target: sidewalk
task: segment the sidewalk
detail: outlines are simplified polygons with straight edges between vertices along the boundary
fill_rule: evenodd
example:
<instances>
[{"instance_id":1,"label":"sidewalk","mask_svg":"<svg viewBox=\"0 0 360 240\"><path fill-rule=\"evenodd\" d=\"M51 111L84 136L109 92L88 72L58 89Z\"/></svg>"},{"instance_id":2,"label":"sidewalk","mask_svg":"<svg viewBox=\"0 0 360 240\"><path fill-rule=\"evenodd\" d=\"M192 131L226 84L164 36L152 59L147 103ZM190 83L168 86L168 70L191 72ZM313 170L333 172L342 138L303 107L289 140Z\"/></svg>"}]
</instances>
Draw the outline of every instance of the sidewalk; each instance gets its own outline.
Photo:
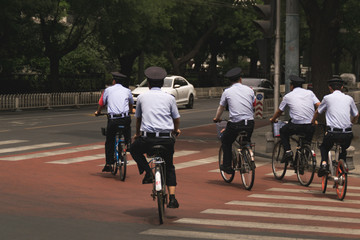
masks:
<instances>
[{"instance_id":1,"label":"sidewalk","mask_svg":"<svg viewBox=\"0 0 360 240\"><path fill-rule=\"evenodd\" d=\"M272 132L270 123L263 127L257 128L253 131L252 140L255 144L255 156L258 161L267 161L271 164L272 156L271 146L266 138L267 134ZM353 153L353 165L355 169L350 170L350 175L356 175L360 176L360 124L355 124L357 125L353 125L353 129L354 137L351 146L355 148L355 150ZM320 164L321 156L319 149L315 149L316 156L317 162L317 168ZM352 153L348 150L348 157ZM349 168L351 167L351 163L348 161Z\"/></svg>"}]
</instances>

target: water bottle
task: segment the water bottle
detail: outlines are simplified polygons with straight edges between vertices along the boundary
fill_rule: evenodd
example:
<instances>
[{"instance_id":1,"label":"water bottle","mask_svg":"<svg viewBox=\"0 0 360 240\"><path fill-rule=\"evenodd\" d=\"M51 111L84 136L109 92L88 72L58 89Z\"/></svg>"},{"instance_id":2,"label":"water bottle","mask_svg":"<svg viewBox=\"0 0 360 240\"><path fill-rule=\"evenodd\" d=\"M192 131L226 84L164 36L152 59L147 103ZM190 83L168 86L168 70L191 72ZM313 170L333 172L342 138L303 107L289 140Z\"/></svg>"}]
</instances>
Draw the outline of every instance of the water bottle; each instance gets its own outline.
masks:
<instances>
[{"instance_id":1,"label":"water bottle","mask_svg":"<svg viewBox=\"0 0 360 240\"><path fill-rule=\"evenodd\" d=\"M161 191L162 189L161 180L161 176L159 171L158 170L155 174L155 181L156 191Z\"/></svg>"}]
</instances>

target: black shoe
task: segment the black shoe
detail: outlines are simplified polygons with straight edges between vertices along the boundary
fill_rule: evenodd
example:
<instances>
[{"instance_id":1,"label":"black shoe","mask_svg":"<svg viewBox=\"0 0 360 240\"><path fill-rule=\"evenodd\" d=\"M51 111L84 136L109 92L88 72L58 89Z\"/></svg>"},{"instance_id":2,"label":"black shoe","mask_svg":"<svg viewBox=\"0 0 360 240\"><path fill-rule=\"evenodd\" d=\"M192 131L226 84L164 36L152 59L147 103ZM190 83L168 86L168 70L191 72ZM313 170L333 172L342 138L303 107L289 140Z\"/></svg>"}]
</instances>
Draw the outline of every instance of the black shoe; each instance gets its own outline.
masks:
<instances>
[{"instance_id":1,"label":"black shoe","mask_svg":"<svg viewBox=\"0 0 360 240\"><path fill-rule=\"evenodd\" d=\"M153 178L154 180L153 174L150 172L146 172L146 173L143 179L142 184L148 184L153 183Z\"/></svg>"},{"instance_id":2,"label":"black shoe","mask_svg":"<svg viewBox=\"0 0 360 240\"><path fill-rule=\"evenodd\" d=\"M327 174L327 166L325 165L321 165L319 170L318 171L318 177L321 177Z\"/></svg>"},{"instance_id":3,"label":"black shoe","mask_svg":"<svg viewBox=\"0 0 360 240\"><path fill-rule=\"evenodd\" d=\"M291 151L286 151L281 161L281 163L284 163L288 161L292 161L293 156L293 152Z\"/></svg>"},{"instance_id":4,"label":"black shoe","mask_svg":"<svg viewBox=\"0 0 360 240\"><path fill-rule=\"evenodd\" d=\"M233 174L234 172L235 171L231 168L233 167L221 165L220 168L220 170L228 174Z\"/></svg>"},{"instance_id":5,"label":"black shoe","mask_svg":"<svg viewBox=\"0 0 360 240\"><path fill-rule=\"evenodd\" d=\"M112 169L111 165L106 164L102 170L102 172L111 172Z\"/></svg>"},{"instance_id":6,"label":"black shoe","mask_svg":"<svg viewBox=\"0 0 360 240\"><path fill-rule=\"evenodd\" d=\"M179 208L179 204L177 200L175 199L177 198L170 198L169 200L169 204L166 206L169 208Z\"/></svg>"}]
</instances>

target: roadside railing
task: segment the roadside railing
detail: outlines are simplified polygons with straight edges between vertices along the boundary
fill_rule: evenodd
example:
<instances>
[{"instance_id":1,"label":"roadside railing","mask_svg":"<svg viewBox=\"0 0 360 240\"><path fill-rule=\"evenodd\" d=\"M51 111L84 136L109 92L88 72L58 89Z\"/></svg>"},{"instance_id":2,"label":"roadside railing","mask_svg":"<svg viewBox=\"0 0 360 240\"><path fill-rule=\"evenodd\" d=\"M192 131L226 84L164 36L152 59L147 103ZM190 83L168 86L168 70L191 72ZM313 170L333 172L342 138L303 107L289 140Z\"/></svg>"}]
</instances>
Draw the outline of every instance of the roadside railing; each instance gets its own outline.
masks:
<instances>
[{"instance_id":1,"label":"roadside railing","mask_svg":"<svg viewBox=\"0 0 360 240\"><path fill-rule=\"evenodd\" d=\"M49 109L53 107L71 106L78 107L82 105L88 105L97 104L101 95L101 91L97 92L86 92L52 93L26 94L18 94L4 95L0 95L0 110L18 110L36 108L42 108Z\"/></svg>"}]
</instances>

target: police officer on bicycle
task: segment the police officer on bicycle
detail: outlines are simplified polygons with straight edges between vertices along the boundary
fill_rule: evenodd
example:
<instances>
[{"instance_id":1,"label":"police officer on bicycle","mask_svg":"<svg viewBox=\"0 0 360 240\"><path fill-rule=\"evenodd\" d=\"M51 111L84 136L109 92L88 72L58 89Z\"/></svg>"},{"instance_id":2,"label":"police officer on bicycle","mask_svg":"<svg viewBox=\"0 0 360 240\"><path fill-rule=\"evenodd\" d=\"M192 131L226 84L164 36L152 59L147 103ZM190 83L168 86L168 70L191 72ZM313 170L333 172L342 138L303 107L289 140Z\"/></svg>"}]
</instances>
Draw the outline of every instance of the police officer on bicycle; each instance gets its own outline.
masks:
<instances>
[{"instance_id":1,"label":"police officer on bicycle","mask_svg":"<svg viewBox=\"0 0 360 240\"><path fill-rule=\"evenodd\" d=\"M143 153L149 153L151 149L154 145L161 145L165 147L167 151L163 157L166 164L166 181L169 191L169 208L178 208L179 206L178 202L175 197L175 189L177 184L176 179L175 167L173 163L174 146L175 142L175 135L179 134L180 115L176 103L175 97L160 90L167 74L163 68L154 66L146 69L144 73L147 79L150 91L138 95L135 115L136 119L136 132L134 137L134 141L131 146L130 152L133 158L137 163L140 175L145 171L146 173L142 182L144 184L152 183L154 177L150 167Z\"/></svg>"},{"instance_id":2,"label":"police officer on bicycle","mask_svg":"<svg viewBox=\"0 0 360 240\"><path fill-rule=\"evenodd\" d=\"M249 87L242 84L241 73L241 68L235 67L227 72L224 76L228 78L231 83L231 87L227 88L223 93L220 100L220 103L213 121L219 123L222 113L228 105L229 113L229 120L221 138L223 153L223 164L220 168L220 170L232 175L234 170L231 166L232 154L232 145L240 131L246 131L247 135L243 140L247 142L251 142L251 137L253 132L254 126L253 108L255 100L255 95L253 90Z\"/></svg>"},{"instance_id":3,"label":"police officer on bicycle","mask_svg":"<svg viewBox=\"0 0 360 240\"><path fill-rule=\"evenodd\" d=\"M341 146L341 151L338 157L346 162L346 150L350 145L353 137L352 128L352 124L354 124L358 121L359 113L353 98L341 92L344 82L341 78L337 77L332 79L328 80L328 85L330 93L324 97L319 107L313 116L312 123L314 124L319 114L320 114L326 111L325 115L327 128L320 147L321 157L322 161L318 172L318 176L321 177L326 174L328 163L328 153L333 146L335 142L339 142Z\"/></svg>"},{"instance_id":4,"label":"police officer on bicycle","mask_svg":"<svg viewBox=\"0 0 360 240\"><path fill-rule=\"evenodd\" d=\"M133 109L133 105L134 101L131 92L131 90L123 86L122 83L126 83L128 81L126 76L118 72L112 72L113 80L113 85L105 89L104 93L99 101L98 109L95 113L96 116L101 114L101 110L107 105L107 115L108 119L107 126L105 147L106 159L106 163L102 171L105 172L111 172L111 166L114 162L114 157L115 135L118 130L118 126L124 126L124 134L125 140L128 145L128 147L131 140L131 119L130 114Z\"/></svg>"},{"instance_id":5,"label":"police officer on bicycle","mask_svg":"<svg viewBox=\"0 0 360 240\"><path fill-rule=\"evenodd\" d=\"M290 82L290 88L291 92L287 93L280 104L278 109L270 120L273 123L277 121L277 118L281 116L287 106L288 106L290 110L289 112L290 118L289 123L283 126L280 130L280 136L281 142L284 148L285 154L281 161L283 163L287 161L292 161L293 153L291 150L290 141L290 136L296 134L305 133L305 142L311 143L313 135L315 131L314 127L311 123L312 118L315 111L315 105L317 108L320 104L320 102L313 92L309 90L302 88L302 84L306 81L301 78L294 75L289 76Z\"/></svg>"}]
</instances>

